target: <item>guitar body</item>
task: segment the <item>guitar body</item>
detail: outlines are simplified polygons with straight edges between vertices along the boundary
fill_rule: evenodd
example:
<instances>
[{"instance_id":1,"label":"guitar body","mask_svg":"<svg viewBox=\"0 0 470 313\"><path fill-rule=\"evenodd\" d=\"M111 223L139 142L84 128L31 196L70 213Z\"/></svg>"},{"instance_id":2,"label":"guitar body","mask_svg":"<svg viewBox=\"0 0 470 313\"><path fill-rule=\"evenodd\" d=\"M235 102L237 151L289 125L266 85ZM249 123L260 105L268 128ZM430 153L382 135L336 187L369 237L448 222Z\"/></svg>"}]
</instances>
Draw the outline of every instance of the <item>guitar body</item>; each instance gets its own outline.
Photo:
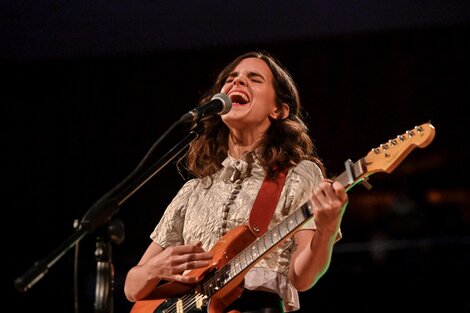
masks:
<instances>
[{"instance_id":1,"label":"guitar body","mask_svg":"<svg viewBox=\"0 0 470 313\"><path fill-rule=\"evenodd\" d=\"M136 301L131 309L130 313L176 313L201 312L204 308L210 313L222 313L224 309L239 297L243 290L243 285L244 274L250 269L248 267L215 292L206 304L202 303L204 295L202 294L197 285L193 285L176 282L168 282L161 285L157 286L148 299ZM185 274L194 277L201 279L213 272L216 272L237 255L257 238L246 225L240 225L230 231L220 239L210 251L213 257L211 264L206 267L192 270Z\"/></svg>"}]
</instances>

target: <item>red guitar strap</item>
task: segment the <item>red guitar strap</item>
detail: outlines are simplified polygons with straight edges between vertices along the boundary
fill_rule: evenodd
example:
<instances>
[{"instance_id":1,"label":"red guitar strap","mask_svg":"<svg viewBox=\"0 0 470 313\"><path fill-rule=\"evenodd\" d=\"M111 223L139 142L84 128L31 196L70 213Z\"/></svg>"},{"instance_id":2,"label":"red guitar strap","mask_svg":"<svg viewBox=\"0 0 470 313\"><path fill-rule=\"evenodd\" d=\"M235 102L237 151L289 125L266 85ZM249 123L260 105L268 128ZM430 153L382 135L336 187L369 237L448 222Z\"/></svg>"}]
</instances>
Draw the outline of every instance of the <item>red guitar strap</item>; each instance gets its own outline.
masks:
<instances>
[{"instance_id":1,"label":"red guitar strap","mask_svg":"<svg viewBox=\"0 0 470 313\"><path fill-rule=\"evenodd\" d=\"M266 176L258 193L252 208L249 219L249 225L254 234L258 237L265 233L269 225L275 209L278 203L282 189L284 185L287 173L287 171L281 171L275 180L270 179Z\"/></svg>"}]
</instances>

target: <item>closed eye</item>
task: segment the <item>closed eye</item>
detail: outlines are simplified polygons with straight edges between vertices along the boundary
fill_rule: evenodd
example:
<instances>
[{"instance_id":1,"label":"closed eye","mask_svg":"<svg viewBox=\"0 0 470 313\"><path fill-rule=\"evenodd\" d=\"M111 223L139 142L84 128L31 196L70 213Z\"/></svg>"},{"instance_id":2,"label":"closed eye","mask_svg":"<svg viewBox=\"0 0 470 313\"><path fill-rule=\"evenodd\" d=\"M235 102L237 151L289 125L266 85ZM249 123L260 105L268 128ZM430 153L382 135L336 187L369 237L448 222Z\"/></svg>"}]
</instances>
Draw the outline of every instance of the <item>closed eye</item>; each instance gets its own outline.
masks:
<instances>
[{"instance_id":1,"label":"closed eye","mask_svg":"<svg viewBox=\"0 0 470 313\"><path fill-rule=\"evenodd\" d=\"M265 79L260 73L254 72L249 72L247 75L249 79L255 82L261 83L265 81Z\"/></svg>"},{"instance_id":2,"label":"closed eye","mask_svg":"<svg viewBox=\"0 0 470 313\"><path fill-rule=\"evenodd\" d=\"M258 83L262 83L266 81L265 80L264 76L259 73L255 72L249 72L247 73L246 74L247 78L254 82ZM225 81L226 85L228 83L234 82L232 81L238 76L242 74L243 73L236 72L234 72L230 74Z\"/></svg>"}]
</instances>

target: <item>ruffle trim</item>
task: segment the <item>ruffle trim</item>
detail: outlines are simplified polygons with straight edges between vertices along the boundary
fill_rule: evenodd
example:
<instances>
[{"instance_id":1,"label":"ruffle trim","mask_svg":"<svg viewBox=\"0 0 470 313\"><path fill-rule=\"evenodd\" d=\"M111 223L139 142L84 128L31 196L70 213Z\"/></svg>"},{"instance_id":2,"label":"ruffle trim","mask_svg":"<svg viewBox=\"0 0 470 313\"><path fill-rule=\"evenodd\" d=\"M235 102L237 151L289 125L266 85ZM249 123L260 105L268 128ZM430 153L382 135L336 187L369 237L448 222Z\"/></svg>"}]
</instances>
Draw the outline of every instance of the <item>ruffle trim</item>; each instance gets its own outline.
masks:
<instances>
[{"instance_id":1,"label":"ruffle trim","mask_svg":"<svg viewBox=\"0 0 470 313\"><path fill-rule=\"evenodd\" d=\"M268 271L259 267L253 267L245 276L245 288L251 290L258 290L278 293L283 300L283 304L284 312L297 311L300 307L298 292L290 283L285 275L271 271Z\"/></svg>"}]
</instances>

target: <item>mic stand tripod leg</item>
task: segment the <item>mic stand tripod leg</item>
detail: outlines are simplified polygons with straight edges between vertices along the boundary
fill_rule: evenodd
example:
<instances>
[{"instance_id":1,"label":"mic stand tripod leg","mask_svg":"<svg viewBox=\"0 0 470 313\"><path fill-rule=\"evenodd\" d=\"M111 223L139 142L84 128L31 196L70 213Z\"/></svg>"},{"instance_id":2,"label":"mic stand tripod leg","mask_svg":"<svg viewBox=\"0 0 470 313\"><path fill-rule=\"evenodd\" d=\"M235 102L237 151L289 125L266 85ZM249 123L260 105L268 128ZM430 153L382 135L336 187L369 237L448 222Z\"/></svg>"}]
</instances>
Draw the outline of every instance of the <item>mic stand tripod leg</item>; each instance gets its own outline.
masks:
<instances>
[{"instance_id":1,"label":"mic stand tripod leg","mask_svg":"<svg viewBox=\"0 0 470 313\"><path fill-rule=\"evenodd\" d=\"M108 224L104 235L98 235L96 244L95 255L97 262L97 272L95 290L95 301L94 303L95 313L113 313L113 305L114 299L113 295L114 283L114 268L112 262L112 243L119 244L124 240L124 226L121 220L111 220Z\"/></svg>"}]
</instances>

